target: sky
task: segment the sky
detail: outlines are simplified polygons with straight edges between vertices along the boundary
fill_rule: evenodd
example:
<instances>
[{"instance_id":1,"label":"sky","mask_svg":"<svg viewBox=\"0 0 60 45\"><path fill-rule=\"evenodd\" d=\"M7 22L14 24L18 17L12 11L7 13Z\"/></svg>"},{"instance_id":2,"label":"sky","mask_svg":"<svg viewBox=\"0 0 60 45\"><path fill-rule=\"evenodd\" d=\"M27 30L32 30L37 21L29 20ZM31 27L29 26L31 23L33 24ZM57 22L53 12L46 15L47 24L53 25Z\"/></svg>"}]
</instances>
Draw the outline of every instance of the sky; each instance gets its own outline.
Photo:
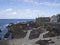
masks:
<instances>
[{"instance_id":1,"label":"sky","mask_svg":"<svg viewBox=\"0 0 60 45\"><path fill-rule=\"evenodd\" d=\"M35 19L37 17L51 17L53 15L60 14L60 0L0 0L0 19Z\"/></svg>"}]
</instances>

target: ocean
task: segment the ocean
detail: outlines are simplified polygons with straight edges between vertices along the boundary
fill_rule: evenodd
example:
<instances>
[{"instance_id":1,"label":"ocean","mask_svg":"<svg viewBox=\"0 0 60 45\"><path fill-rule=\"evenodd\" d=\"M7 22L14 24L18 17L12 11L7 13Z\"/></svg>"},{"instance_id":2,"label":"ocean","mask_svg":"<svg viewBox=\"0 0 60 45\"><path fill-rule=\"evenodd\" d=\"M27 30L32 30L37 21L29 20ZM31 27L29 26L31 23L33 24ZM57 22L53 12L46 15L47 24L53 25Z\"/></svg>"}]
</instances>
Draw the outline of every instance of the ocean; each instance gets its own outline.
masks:
<instances>
[{"instance_id":1,"label":"ocean","mask_svg":"<svg viewBox=\"0 0 60 45\"><path fill-rule=\"evenodd\" d=\"M0 26L5 25L11 23L23 22L31 21L35 21L35 19L0 19Z\"/></svg>"},{"instance_id":2,"label":"ocean","mask_svg":"<svg viewBox=\"0 0 60 45\"><path fill-rule=\"evenodd\" d=\"M23 22L34 21L36 20L34 19L0 19L0 28L2 32L0 32L0 39L3 40L4 40L4 36L8 31L8 29L6 27L7 24L14 23ZM11 35L10 34L9 39L11 39Z\"/></svg>"}]
</instances>

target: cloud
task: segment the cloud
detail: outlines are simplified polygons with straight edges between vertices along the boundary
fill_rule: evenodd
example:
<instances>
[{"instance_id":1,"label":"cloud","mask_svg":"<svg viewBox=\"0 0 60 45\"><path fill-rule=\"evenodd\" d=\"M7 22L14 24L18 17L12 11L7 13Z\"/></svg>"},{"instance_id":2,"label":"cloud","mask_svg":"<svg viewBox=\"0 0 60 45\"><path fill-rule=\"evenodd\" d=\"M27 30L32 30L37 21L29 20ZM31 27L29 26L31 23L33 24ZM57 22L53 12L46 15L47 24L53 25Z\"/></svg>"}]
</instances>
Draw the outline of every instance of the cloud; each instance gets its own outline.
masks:
<instances>
[{"instance_id":1,"label":"cloud","mask_svg":"<svg viewBox=\"0 0 60 45\"><path fill-rule=\"evenodd\" d=\"M51 6L60 6L60 3L52 2L39 2L41 3L37 2L33 2L34 5L40 5Z\"/></svg>"},{"instance_id":2,"label":"cloud","mask_svg":"<svg viewBox=\"0 0 60 45\"><path fill-rule=\"evenodd\" d=\"M36 10L32 9L26 9L17 11L19 13L17 14L18 16L16 17L21 18L31 18L32 19L37 17L37 16L40 12L40 10L34 9Z\"/></svg>"},{"instance_id":3,"label":"cloud","mask_svg":"<svg viewBox=\"0 0 60 45\"><path fill-rule=\"evenodd\" d=\"M53 6L60 6L60 3L53 3L49 2L46 2L42 3L38 3L41 5Z\"/></svg>"},{"instance_id":4,"label":"cloud","mask_svg":"<svg viewBox=\"0 0 60 45\"><path fill-rule=\"evenodd\" d=\"M54 0L54 2L50 2L44 1L46 2L40 2L32 0L24 0L25 2L29 2L35 5L41 5L52 6L60 6L60 3L57 3L57 0ZM40 1L41 1L42 0L40 0Z\"/></svg>"},{"instance_id":5,"label":"cloud","mask_svg":"<svg viewBox=\"0 0 60 45\"><path fill-rule=\"evenodd\" d=\"M39 0L11 0L11 4L14 4L14 2L22 2L31 3L31 4L39 6L40 5L52 6L60 6L60 3L57 3L58 0L54 0L51 2L50 0L46 1L48 0L44 1L44 0L41 2L41 0L37 1Z\"/></svg>"},{"instance_id":6,"label":"cloud","mask_svg":"<svg viewBox=\"0 0 60 45\"><path fill-rule=\"evenodd\" d=\"M1 11L0 13L1 15Z\"/></svg>"},{"instance_id":7,"label":"cloud","mask_svg":"<svg viewBox=\"0 0 60 45\"><path fill-rule=\"evenodd\" d=\"M33 0L24 0L24 2L33 2Z\"/></svg>"},{"instance_id":8,"label":"cloud","mask_svg":"<svg viewBox=\"0 0 60 45\"><path fill-rule=\"evenodd\" d=\"M34 4L39 5L39 3L38 2L34 2Z\"/></svg>"},{"instance_id":9,"label":"cloud","mask_svg":"<svg viewBox=\"0 0 60 45\"><path fill-rule=\"evenodd\" d=\"M9 8L4 11L12 11L14 9L11 8Z\"/></svg>"},{"instance_id":10,"label":"cloud","mask_svg":"<svg viewBox=\"0 0 60 45\"><path fill-rule=\"evenodd\" d=\"M17 12L13 12L10 14L15 15L17 14Z\"/></svg>"},{"instance_id":11,"label":"cloud","mask_svg":"<svg viewBox=\"0 0 60 45\"><path fill-rule=\"evenodd\" d=\"M11 8L7 8L7 9L0 11L0 15L16 15L18 13Z\"/></svg>"},{"instance_id":12,"label":"cloud","mask_svg":"<svg viewBox=\"0 0 60 45\"><path fill-rule=\"evenodd\" d=\"M1 18L7 18L12 19L10 18L22 19L26 19L24 18L29 19L29 18L32 19L37 17L37 16L40 12L40 10L34 9L19 9L15 11L9 11L11 12L7 11L2 13L0 17Z\"/></svg>"}]
</instances>

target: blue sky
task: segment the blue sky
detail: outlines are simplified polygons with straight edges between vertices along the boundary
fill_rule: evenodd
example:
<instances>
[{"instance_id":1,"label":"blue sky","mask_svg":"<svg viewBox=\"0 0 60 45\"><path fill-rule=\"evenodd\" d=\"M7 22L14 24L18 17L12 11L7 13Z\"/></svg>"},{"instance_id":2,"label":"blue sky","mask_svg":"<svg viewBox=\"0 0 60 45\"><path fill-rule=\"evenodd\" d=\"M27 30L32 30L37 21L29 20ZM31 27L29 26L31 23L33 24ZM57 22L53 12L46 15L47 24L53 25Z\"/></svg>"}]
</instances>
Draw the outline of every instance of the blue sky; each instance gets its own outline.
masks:
<instances>
[{"instance_id":1,"label":"blue sky","mask_svg":"<svg viewBox=\"0 0 60 45\"><path fill-rule=\"evenodd\" d=\"M51 17L53 15L60 14L60 0L0 0L0 19L34 19L39 16L40 17Z\"/></svg>"}]
</instances>

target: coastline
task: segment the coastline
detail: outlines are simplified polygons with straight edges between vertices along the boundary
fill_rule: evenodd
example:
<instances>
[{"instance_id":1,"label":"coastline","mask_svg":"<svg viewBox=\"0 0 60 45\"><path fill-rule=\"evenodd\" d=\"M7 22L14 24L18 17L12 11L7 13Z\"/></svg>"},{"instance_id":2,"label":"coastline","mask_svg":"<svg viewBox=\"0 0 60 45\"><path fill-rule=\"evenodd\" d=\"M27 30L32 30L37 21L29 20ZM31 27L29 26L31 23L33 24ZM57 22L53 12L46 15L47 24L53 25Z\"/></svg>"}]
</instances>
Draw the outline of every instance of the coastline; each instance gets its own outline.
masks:
<instances>
[{"instance_id":1,"label":"coastline","mask_svg":"<svg viewBox=\"0 0 60 45\"><path fill-rule=\"evenodd\" d=\"M41 39L42 40L46 40L51 39L55 42L57 43L49 44L50 45L59 45L60 43L58 39L56 38L58 37L48 38L43 38L43 34L47 33L49 31L43 33L39 36L40 37L35 39L29 40L26 38L22 39L24 38L20 39L17 39L9 40L9 45L14 45L12 44L17 45L25 45L23 44L32 45L37 45L39 44L35 44L35 42Z\"/></svg>"}]
</instances>

